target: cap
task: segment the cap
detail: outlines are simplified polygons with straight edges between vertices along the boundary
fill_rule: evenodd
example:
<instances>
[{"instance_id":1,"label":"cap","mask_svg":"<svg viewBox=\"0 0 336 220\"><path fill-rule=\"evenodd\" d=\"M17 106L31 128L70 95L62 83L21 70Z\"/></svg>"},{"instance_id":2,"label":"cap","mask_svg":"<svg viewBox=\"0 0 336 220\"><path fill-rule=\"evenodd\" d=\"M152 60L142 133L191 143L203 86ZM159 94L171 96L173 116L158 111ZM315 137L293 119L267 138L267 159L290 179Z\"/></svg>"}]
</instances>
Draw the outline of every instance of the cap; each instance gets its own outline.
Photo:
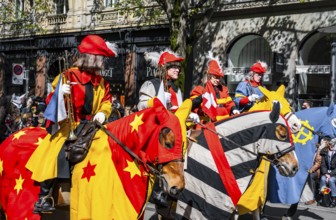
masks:
<instances>
[{"instance_id":1,"label":"cap","mask_svg":"<svg viewBox=\"0 0 336 220\"><path fill-rule=\"evenodd\" d=\"M81 42L79 46L78 47L79 52L82 53L97 55L101 55L107 57L116 57L117 55L117 46L116 44L105 41L100 36L96 35L87 35Z\"/></svg>"},{"instance_id":2,"label":"cap","mask_svg":"<svg viewBox=\"0 0 336 220\"><path fill-rule=\"evenodd\" d=\"M255 63L251 66L250 71L251 69L251 71L259 74L263 74L266 73L267 69L267 64L264 62L259 61Z\"/></svg>"},{"instance_id":3,"label":"cap","mask_svg":"<svg viewBox=\"0 0 336 220\"><path fill-rule=\"evenodd\" d=\"M214 57L212 52L210 50L209 53L207 57L209 59L208 64L208 74L214 75L216 76L223 77L224 75L223 71L221 66L222 66L220 61L219 61L218 57Z\"/></svg>"},{"instance_id":4,"label":"cap","mask_svg":"<svg viewBox=\"0 0 336 220\"><path fill-rule=\"evenodd\" d=\"M146 60L151 62L152 66L163 66L167 64L168 63L177 62L181 62L185 59L184 58L173 52L167 49L166 50L160 53L156 52L146 52L145 54L145 58Z\"/></svg>"}]
</instances>

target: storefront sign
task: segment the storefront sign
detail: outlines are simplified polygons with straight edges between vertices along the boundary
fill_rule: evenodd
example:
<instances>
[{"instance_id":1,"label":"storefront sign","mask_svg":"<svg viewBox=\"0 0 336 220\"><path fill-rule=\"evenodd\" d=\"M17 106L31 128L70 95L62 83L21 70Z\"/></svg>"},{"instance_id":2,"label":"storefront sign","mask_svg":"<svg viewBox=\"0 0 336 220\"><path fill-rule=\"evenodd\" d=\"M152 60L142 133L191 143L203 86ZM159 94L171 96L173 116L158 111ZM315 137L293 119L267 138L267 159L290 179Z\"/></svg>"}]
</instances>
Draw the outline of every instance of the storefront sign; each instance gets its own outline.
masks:
<instances>
[{"instance_id":1,"label":"storefront sign","mask_svg":"<svg viewBox=\"0 0 336 220\"><path fill-rule=\"evenodd\" d=\"M250 71L250 68L243 68L245 67L239 68L227 68L223 71L226 73L224 74L228 76L227 78L228 83L238 83L245 80L247 75ZM263 74L263 83L266 84L270 84L272 83L271 76L271 72L269 68L265 74Z\"/></svg>"},{"instance_id":2,"label":"storefront sign","mask_svg":"<svg viewBox=\"0 0 336 220\"><path fill-rule=\"evenodd\" d=\"M330 65L297 65L296 68L296 74L303 74L301 73L310 74L330 74L331 72Z\"/></svg>"}]
</instances>

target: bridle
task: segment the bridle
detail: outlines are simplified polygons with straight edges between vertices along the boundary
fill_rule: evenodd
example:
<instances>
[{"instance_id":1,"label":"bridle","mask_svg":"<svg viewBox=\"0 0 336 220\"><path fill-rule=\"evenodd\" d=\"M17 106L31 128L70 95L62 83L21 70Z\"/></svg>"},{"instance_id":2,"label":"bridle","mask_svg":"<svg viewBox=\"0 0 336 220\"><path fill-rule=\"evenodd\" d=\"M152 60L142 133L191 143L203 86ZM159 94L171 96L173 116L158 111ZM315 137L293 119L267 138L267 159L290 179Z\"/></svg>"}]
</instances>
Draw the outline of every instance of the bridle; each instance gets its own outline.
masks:
<instances>
[{"instance_id":1,"label":"bridle","mask_svg":"<svg viewBox=\"0 0 336 220\"><path fill-rule=\"evenodd\" d=\"M143 160L129 148L123 143L112 133L104 127L101 123L97 122L98 127L101 129L109 136L114 140L115 140L118 145L120 146L130 155L136 160L144 165L144 166L147 171L155 176L161 180L165 184L167 184L162 172L162 169L164 165L164 162L163 164L159 164L156 166L154 166L146 161ZM185 159L181 158L179 159L178 159L170 161L171 162L175 161L178 162L184 162L184 160Z\"/></svg>"},{"instance_id":2,"label":"bridle","mask_svg":"<svg viewBox=\"0 0 336 220\"><path fill-rule=\"evenodd\" d=\"M268 161L276 166L279 166L279 159L286 154L294 150L294 146L288 146L290 147L283 149L285 150L280 150L277 145L278 152L272 153L274 154L264 153L256 153L238 144L232 140L223 135L208 127L203 124L199 123L196 124L200 125L203 128L208 130L216 134L221 137L225 140L245 151L253 155L257 158L261 158L260 157L264 160Z\"/></svg>"}]
</instances>

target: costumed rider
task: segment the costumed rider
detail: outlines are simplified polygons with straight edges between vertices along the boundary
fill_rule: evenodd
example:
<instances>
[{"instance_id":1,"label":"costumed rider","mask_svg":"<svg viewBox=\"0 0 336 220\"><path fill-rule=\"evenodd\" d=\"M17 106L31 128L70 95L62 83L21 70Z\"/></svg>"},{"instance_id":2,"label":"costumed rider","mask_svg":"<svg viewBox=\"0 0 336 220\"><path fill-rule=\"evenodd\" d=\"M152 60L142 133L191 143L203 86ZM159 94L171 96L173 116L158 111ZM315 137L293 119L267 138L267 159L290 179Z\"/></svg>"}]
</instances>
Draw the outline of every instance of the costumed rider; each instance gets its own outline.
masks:
<instances>
[{"instance_id":1,"label":"costumed rider","mask_svg":"<svg viewBox=\"0 0 336 220\"><path fill-rule=\"evenodd\" d=\"M36 181L40 182L40 189L39 198L34 207L34 213L49 213L55 210L51 194L52 189L56 178L69 179L71 166L65 157L65 153L64 144L68 137L71 130L71 125L75 133L79 134L83 124L93 120L104 123L111 112L111 96L109 83L103 79L100 73L104 66L104 61L105 57L117 57L117 49L116 45L105 41L99 35L88 35L83 39L78 47L80 55L74 63L72 68L57 76L52 85L55 90L48 96L46 101L48 105L44 115L47 119L51 118L50 115L57 110L52 107L57 96L71 97L70 101L72 105L74 123L72 124L68 118L58 123L53 123L49 119L46 124L48 134L30 158L26 166L32 173L32 179ZM62 81L58 79L62 76ZM63 84L59 83L63 81Z\"/></svg>"},{"instance_id":2,"label":"costumed rider","mask_svg":"<svg viewBox=\"0 0 336 220\"><path fill-rule=\"evenodd\" d=\"M245 80L239 83L236 89L234 101L240 112L247 111L255 104L255 102L262 98L264 96L263 94L258 87L263 85L262 84L262 80L263 74L265 74L267 70L267 64L264 62L258 61L251 66L250 71Z\"/></svg>"},{"instance_id":3,"label":"costumed rider","mask_svg":"<svg viewBox=\"0 0 336 220\"><path fill-rule=\"evenodd\" d=\"M153 107L153 99L157 97L166 104L167 109L172 112L176 112L176 111L182 103L183 99L181 89L177 87L175 83L179 77L181 73L181 62L185 59L177 54L167 49L159 53L157 52L145 52L145 58L152 66L157 68L157 73L155 78L145 81L142 85L139 91L139 102L137 106L139 111L149 107ZM199 122L199 118L197 114L190 113L189 118L193 121ZM163 91L161 94L160 87L163 87Z\"/></svg>"},{"instance_id":4,"label":"costumed rider","mask_svg":"<svg viewBox=\"0 0 336 220\"><path fill-rule=\"evenodd\" d=\"M229 89L220 81L224 78L224 73L222 69L222 65L218 57L214 57L211 51L207 56L208 61L207 66L207 81L205 86L202 92L202 94L195 98L192 98L193 105L192 106L192 111L198 111L199 114L203 114L199 110L201 109L205 115L210 110L206 111L207 106L201 103L205 103L211 102L208 100L204 100L209 98L207 94L215 94L214 101L216 102L213 121L217 121L230 116L231 115L235 115L241 113L237 109L235 104L229 94ZM199 90L203 87L198 86L193 89L192 94L200 94ZM202 106L200 109L201 104Z\"/></svg>"}]
</instances>

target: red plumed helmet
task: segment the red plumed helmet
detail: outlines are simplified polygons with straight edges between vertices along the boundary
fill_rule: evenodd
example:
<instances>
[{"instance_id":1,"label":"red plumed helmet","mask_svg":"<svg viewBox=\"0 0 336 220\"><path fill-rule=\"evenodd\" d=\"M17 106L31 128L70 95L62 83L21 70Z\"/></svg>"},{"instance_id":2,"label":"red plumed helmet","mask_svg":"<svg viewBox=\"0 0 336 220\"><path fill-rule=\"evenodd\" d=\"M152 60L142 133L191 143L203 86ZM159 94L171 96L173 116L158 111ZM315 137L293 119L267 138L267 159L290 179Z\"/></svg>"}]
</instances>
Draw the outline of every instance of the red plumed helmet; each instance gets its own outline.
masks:
<instances>
[{"instance_id":1,"label":"red plumed helmet","mask_svg":"<svg viewBox=\"0 0 336 220\"><path fill-rule=\"evenodd\" d=\"M212 52L209 51L209 53L207 57L209 59L208 64L208 74L214 75L216 76L223 77L224 75L223 71L221 66L222 66L220 61L219 61L218 57L214 57Z\"/></svg>"},{"instance_id":2,"label":"red plumed helmet","mask_svg":"<svg viewBox=\"0 0 336 220\"><path fill-rule=\"evenodd\" d=\"M251 69L251 71L259 74L263 74L266 73L267 69L267 64L264 62L259 61L255 63L251 66L250 71Z\"/></svg>"},{"instance_id":3,"label":"red plumed helmet","mask_svg":"<svg viewBox=\"0 0 336 220\"><path fill-rule=\"evenodd\" d=\"M107 57L116 57L117 55L117 45L103 40L104 39L97 35L88 35L83 39L78 47L79 52L82 53L90 54L95 55L101 55Z\"/></svg>"},{"instance_id":4,"label":"red plumed helmet","mask_svg":"<svg viewBox=\"0 0 336 220\"><path fill-rule=\"evenodd\" d=\"M145 59L150 62L152 66L156 67L159 66L163 66L168 63L175 62L181 62L185 59L182 57L181 57L175 53L167 49L166 50L160 53L156 52L146 52L145 55Z\"/></svg>"}]
</instances>

